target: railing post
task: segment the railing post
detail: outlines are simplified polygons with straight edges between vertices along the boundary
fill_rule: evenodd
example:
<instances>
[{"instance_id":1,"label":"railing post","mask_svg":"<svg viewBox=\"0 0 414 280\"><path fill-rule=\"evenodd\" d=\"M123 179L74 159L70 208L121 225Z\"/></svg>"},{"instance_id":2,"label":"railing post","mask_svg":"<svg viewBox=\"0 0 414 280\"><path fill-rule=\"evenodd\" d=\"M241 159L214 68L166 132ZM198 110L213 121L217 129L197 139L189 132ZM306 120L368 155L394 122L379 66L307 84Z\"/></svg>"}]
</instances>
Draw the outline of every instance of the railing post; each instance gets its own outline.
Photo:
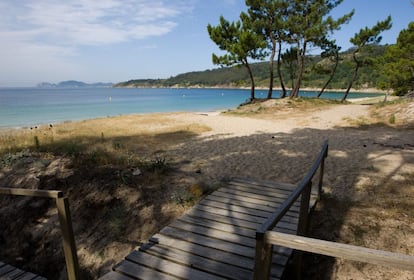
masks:
<instances>
[{"instance_id":1,"label":"railing post","mask_svg":"<svg viewBox=\"0 0 414 280\"><path fill-rule=\"evenodd\" d=\"M76 280L80 279L79 271L79 267L76 248L73 231L69 205L67 197L56 197L56 203L58 211L58 215L60 223L63 239L63 245L65 257L67 271L69 280Z\"/></svg>"},{"instance_id":2,"label":"railing post","mask_svg":"<svg viewBox=\"0 0 414 280\"><path fill-rule=\"evenodd\" d=\"M297 235L305 236L307 230L308 224L309 210L310 198L312 186L312 182L309 181L303 191L301 195L301 201L299 213L299 219L298 224ZM293 257L294 271L295 278L298 280L302 279L302 258L303 252L296 250Z\"/></svg>"},{"instance_id":3,"label":"railing post","mask_svg":"<svg viewBox=\"0 0 414 280\"><path fill-rule=\"evenodd\" d=\"M326 150L324 155L321 161L320 166L319 178L318 185L317 201L319 201L322 193L322 189L323 181L324 172L325 158L326 158L328 154L328 150ZM325 148L328 149L328 148L329 147Z\"/></svg>"},{"instance_id":4,"label":"railing post","mask_svg":"<svg viewBox=\"0 0 414 280\"><path fill-rule=\"evenodd\" d=\"M310 202L310 198L312 186L312 182L310 181L309 181L303 191L301 195L301 201L299 215L298 227L297 231L297 235L302 235L303 237L306 233L308 225L309 209Z\"/></svg>"},{"instance_id":5,"label":"railing post","mask_svg":"<svg viewBox=\"0 0 414 280\"><path fill-rule=\"evenodd\" d=\"M254 268L254 275L253 280L262 280L269 279L270 275L271 265L272 259L273 245L265 242L264 237L264 233L256 232L256 248Z\"/></svg>"}]
</instances>

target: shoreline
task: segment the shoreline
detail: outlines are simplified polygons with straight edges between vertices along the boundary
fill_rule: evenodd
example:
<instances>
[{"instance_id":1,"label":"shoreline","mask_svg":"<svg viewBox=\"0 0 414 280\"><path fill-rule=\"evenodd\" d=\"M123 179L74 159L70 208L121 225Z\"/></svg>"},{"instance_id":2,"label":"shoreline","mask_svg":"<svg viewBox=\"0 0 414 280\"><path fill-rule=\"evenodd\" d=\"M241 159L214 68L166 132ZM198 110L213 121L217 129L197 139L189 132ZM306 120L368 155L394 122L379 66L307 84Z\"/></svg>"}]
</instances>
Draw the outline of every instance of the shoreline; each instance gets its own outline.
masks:
<instances>
[{"instance_id":1,"label":"shoreline","mask_svg":"<svg viewBox=\"0 0 414 280\"><path fill-rule=\"evenodd\" d=\"M15 131L21 129L32 129L36 127L41 127L53 125L61 125L67 123L87 121L91 120L112 118L133 115L143 115L160 114L183 113L188 113L201 114L207 112L222 112L227 110L236 108L238 106L229 108L216 110L206 110L184 111L180 110L167 112L163 111L145 112L141 112L121 114L100 116L92 117L88 118L72 119L68 119L56 121L51 121L20 125L0 126L0 132L2 133L6 131ZM384 100L384 95L377 93L372 93L360 92L366 95L371 94L374 96L366 97L352 97L346 100L351 103L355 103L372 104L380 102ZM389 100L399 97L388 96ZM272 99L276 100L281 99L277 97ZM310 91L310 89L303 89L307 91ZM332 92L331 90L326 92Z\"/></svg>"},{"instance_id":2,"label":"shoreline","mask_svg":"<svg viewBox=\"0 0 414 280\"><path fill-rule=\"evenodd\" d=\"M112 88L139 88L144 89L146 88L151 89L155 88L164 89L162 88L169 89L231 89L250 90L250 87L237 87L220 85L216 86L207 86L195 85L186 87L182 86L175 85L170 87L164 86L115 86ZM364 88L362 89L350 89L350 93L379 94L387 94L387 90L382 90L375 88ZM299 90L306 91L318 92L322 89L318 88L303 87ZM324 93L325 92L346 92L346 89L325 89ZM268 87L255 86L255 90L268 90ZM274 87L273 90L276 91L280 91L283 90L279 87ZM291 90L291 88L286 88L287 92Z\"/></svg>"}]
</instances>

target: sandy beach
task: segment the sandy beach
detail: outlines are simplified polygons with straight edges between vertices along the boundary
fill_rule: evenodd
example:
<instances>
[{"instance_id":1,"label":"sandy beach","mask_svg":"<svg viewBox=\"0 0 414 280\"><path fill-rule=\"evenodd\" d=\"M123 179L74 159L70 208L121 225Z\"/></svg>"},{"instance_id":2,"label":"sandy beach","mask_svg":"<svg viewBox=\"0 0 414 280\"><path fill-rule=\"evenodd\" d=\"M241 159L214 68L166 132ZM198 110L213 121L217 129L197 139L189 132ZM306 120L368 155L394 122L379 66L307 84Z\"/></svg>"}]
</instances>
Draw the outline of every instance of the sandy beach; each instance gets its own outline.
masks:
<instances>
[{"instance_id":1,"label":"sandy beach","mask_svg":"<svg viewBox=\"0 0 414 280\"><path fill-rule=\"evenodd\" d=\"M100 149L107 148L106 143L112 147L114 154L119 154L119 149L125 146L128 154L148 158L156 156L166 160L172 170L165 177L148 180L138 176L127 175L120 181L119 174L123 174L119 167L106 164L89 170L75 169L72 157L47 154L48 165L33 164L39 155L35 153L29 155L34 158L27 166L21 163L13 167L3 168L0 173L0 183L12 185L30 184L60 186L63 181L74 209L75 233L79 247L78 252L81 262L87 269L91 278L101 275L139 244L186 210L170 199L179 190L187 190L193 186L203 186L208 189L220 186L230 177L246 177L255 179L293 183L298 182L307 171L325 139L329 139L329 155L326 162L323 190L324 194L312 217L310 235L317 238L407 254L414 255L414 206L412 198L414 194L414 102L378 107L354 104L339 104L308 108L292 106L287 99L286 104L277 104L271 101L228 112L175 113L125 116L61 124L53 128L54 143L61 141L59 137L74 130L83 129L84 137ZM413 279L413 273L398 270L308 255L304 258L307 266L306 279ZM130 221L118 239L113 239L107 234L103 237L99 229L107 227L105 211L109 211L116 205L126 207ZM90 215L96 216L97 224L86 228L82 226L83 220L88 225L89 220L84 208L92 205L99 205ZM394 121L390 123L391 115Z\"/></svg>"}]
</instances>

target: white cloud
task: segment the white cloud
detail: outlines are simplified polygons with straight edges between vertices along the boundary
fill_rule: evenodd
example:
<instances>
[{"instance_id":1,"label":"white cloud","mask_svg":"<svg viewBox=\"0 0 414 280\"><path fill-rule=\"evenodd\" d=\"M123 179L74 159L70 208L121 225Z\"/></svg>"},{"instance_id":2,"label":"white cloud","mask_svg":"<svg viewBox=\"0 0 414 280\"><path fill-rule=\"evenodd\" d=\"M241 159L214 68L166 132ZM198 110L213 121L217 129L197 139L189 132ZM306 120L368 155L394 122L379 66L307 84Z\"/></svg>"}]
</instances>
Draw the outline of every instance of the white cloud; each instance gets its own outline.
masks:
<instances>
[{"instance_id":1,"label":"white cloud","mask_svg":"<svg viewBox=\"0 0 414 280\"><path fill-rule=\"evenodd\" d=\"M11 81L15 77L26 77L40 75L49 77L56 74L56 68L64 77L76 72L83 68L72 59L80 55L83 47L99 47L169 34L176 26L180 16L191 9L191 0L64 0L25 0L19 1L9 0L0 2L0 61L0 71L1 79ZM0 82L0 86L6 82Z\"/></svg>"},{"instance_id":2,"label":"white cloud","mask_svg":"<svg viewBox=\"0 0 414 280\"><path fill-rule=\"evenodd\" d=\"M129 1L103 0L97 1L93 0L74 0L70 1L50 0L39 0L20 3L9 3L7 8L12 14L2 20L0 27L6 28L17 36L25 36L25 41L35 41L40 40L50 43L55 43L71 45L92 45L117 43L135 39L141 39L153 36L163 35L171 31L177 24L172 20L180 15L185 7L174 4L174 1L161 1L147 0Z\"/></svg>"}]
</instances>

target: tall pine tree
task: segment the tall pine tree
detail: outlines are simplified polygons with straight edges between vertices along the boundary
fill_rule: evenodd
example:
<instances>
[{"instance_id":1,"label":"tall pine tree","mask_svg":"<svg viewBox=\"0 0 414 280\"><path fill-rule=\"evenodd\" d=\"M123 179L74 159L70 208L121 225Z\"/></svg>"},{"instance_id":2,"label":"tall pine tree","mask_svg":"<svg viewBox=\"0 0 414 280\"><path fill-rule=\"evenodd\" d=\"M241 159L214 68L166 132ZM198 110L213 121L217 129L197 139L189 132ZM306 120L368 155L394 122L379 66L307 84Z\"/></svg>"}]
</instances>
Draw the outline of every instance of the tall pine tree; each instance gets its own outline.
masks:
<instances>
[{"instance_id":1,"label":"tall pine tree","mask_svg":"<svg viewBox=\"0 0 414 280\"><path fill-rule=\"evenodd\" d=\"M210 37L217 45L221 49L227 53L220 56L214 54L212 55L213 63L224 66L242 65L246 67L251 81L251 100L255 100L255 88L254 77L249 63L249 59L255 60L264 58L264 54L263 50L266 46L263 37L252 31L248 22L243 21L229 22L221 15L219 25L215 26L208 24L207 29Z\"/></svg>"},{"instance_id":2,"label":"tall pine tree","mask_svg":"<svg viewBox=\"0 0 414 280\"><path fill-rule=\"evenodd\" d=\"M277 69L280 85L282 89L282 96L286 96L286 91L281 72L281 63L282 43L285 39L286 35L285 26L287 19L287 13L288 1L262 0L246 0L246 4L248 7L248 17L252 22L253 28L264 36L268 43L268 49L270 49L269 70L269 88L267 97L268 99L272 98L272 94L274 81L274 61L277 52Z\"/></svg>"},{"instance_id":3,"label":"tall pine tree","mask_svg":"<svg viewBox=\"0 0 414 280\"><path fill-rule=\"evenodd\" d=\"M381 41L382 37L379 35L384 31L390 29L392 26L391 21L391 17L389 16L383 21L379 21L371 28L366 27L362 29L351 38L350 41L355 47L355 48L352 54L353 61L355 66L354 71L346 91L341 101L345 101L352 87L353 83L356 79L358 74L358 71L361 67L370 63L370 60L366 58L359 58L358 55L371 45L373 44L377 44Z\"/></svg>"},{"instance_id":4,"label":"tall pine tree","mask_svg":"<svg viewBox=\"0 0 414 280\"><path fill-rule=\"evenodd\" d=\"M353 15L354 11L352 11L336 20L333 19L329 14L334 8L341 4L343 0L291 0L289 5L288 12L289 16L287 22L286 28L289 35L288 42L296 47L297 51L297 58L298 70L295 85L291 92L290 97L293 98L298 96L299 91L303 75L305 57L307 50L310 45L317 46L320 41L321 43L321 38L328 38L328 35L334 31L339 29L341 25L348 22Z\"/></svg>"}]
</instances>

